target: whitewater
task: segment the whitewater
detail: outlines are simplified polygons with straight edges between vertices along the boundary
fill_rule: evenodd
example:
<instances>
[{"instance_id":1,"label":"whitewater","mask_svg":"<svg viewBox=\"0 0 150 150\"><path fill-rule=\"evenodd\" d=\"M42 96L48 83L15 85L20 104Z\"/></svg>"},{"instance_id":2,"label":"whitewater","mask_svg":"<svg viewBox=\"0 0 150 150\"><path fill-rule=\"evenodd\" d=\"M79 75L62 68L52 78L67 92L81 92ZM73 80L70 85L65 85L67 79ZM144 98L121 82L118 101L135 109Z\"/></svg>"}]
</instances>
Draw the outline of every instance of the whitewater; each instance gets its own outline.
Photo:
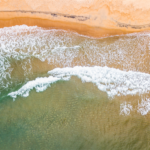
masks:
<instances>
[{"instance_id":1,"label":"whitewater","mask_svg":"<svg viewBox=\"0 0 150 150\"><path fill-rule=\"evenodd\" d=\"M80 35L76 33L53 29L46 29L35 26L30 27L25 25L20 25L22 26L7 27L0 29L0 80L0 91L1 97L11 96L15 100L19 96L25 97L29 96L30 91L34 89L38 92L44 91L54 83L58 81L69 81L72 76L77 76L83 82L91 82L101 91L106 92L109 98L112 99L116 96L138 95L149 94L150 88L150 75L149 64L150 48L149 43L150 37L148 32L139 33L96 39Z\"/></svg>"}]
</instances>

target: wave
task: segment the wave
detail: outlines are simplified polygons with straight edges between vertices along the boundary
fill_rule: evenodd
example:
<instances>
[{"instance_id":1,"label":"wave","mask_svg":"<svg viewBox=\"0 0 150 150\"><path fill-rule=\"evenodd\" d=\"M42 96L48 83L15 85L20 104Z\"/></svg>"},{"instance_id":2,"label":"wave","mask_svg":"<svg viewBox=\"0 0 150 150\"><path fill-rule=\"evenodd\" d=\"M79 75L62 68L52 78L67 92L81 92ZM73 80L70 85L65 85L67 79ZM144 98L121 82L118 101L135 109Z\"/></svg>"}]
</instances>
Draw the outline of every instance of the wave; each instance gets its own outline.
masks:
<instances>
[{"instance_id":1,"label":"wave","mask_svg":"<svg viewBox=\"0 0 150 150\"><path fill-rule=\"evenodd\" d=\"M97 86L99 90L107 93L109 98L113 98L115 96L121 96L141 94L148 93L150 90L150 76L149 74L137 72L129 71L128 72L117 69L112 68L95 66L96 67L85 67L77 66L72 68L68 67L64 68L55 68L47 73L51 76L42 78L38 78L32 81L30 81L17 91L9 93L8 95L15 99L17 96L21 96L25 97L29 96L29 92L34 88L35 88L37 92L41 92L45 90L53 83L60 80L69 80L72 76L76 76L82 80L82 82L91 82Z\"/></svg>"},{"instance_id":2,"label":"wave","mask_svg":"<svg viewBox=\"0 0 150 150\"><path fill-rule=\"evenodd\" d=\"M56 62L63 64L68 64L78 55L76 55L80 46L78 45L73 45L72 42L71 38L67 31L51 29L50 30L46 30L42 28L36 26L31 26L23 25L19 26L7 27L0 29L0 75L1 73L0 80L0 92L4 89L6 89L13 83L11 74L14 68L12 68L12 62L18 63L16 62L20 60L20 64L24 72L24 76L27 76L28 74L32 74L32 68L31 59L36 58L43 62L47 60L50 64ZM69 58L68 60L66 59Z\"/></svg>"},{"instance_id":3,"label":"wave","mask_svg":"<svg viewBox=\"0 0 150 150\"><path fill-rule=\"evenodd\" d=\"M29 96L30 89L31 91L34 87L36 91L37 92L41 92L45 90L49 87L50 87L51 84L59 80L60 80L60 78L49 76L51 77L36 78L35 80L27 82L24 86L17 91L15 92L13 92L7 95L10 96L13 98L14 101L18 94L19 95L23 97L25 97Z\"/></svg>"},{"instance_id":4,"label":"wave","mask_svg":"<svg viewBox=\"0 0 150 150\"><path fill-rule=\"evenodd\" d=\"M29 78L27 77L33 73L32 59L37 59L41 62L47 62L48 65L52 65L54 69L58 67L65 68L63 67L86 66L106 66L120 69L126 71L130 70L143 72L150 73L148 62L149 58L149 43L150 37L148 33L143 33L131 34L123 36L118 36L110 37L103 39L94 39L80 35L76 33L68 32L63 30L49 29L49 30L34 26L21 25L22 26L7 27L0 29L0 75L0 92L4 89L14 86L12 72L15 69L12 66L12 62L16 65L19 61L22 68L24 77L25 78Z\"/></svg>"}]
</instances>

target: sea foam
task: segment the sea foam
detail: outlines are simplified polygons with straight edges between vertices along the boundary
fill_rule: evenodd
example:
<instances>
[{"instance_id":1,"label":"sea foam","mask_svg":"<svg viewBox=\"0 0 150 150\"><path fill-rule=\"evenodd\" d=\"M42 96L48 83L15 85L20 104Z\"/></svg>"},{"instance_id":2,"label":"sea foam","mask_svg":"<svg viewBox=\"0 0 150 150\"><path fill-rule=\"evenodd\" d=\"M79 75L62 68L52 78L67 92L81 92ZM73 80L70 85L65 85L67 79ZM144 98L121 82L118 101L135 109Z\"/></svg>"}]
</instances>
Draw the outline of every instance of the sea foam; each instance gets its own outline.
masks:
<instances>
[{"instance_id":1,"label":"sea foam","mask_svg":"<svg viewBox=\"0 0 150 150\"><path fill-rule=\"evenodd\" d=\"M150 98L144 97L143 99L143 96L140 103L139 101L137 106L133 108L134 107L130 104L132 103L123 102L125 103L120 104L120 115L130 115L131 110L132 111L136 111L135 110L142 115L147 115L150 111Z\"/></svg>"},{"instance_id":2,"label":"sea foam","mask_svg":"<svg viewBox=\"0 0 150 150\"><path fill-rule=\"evenodd\" d=\"M0 29L0 92L6 89L14 87L23 83L17 78L13 78L12 71L17 67L13 64L19 64L22 69L22 77L24 77L24 80L34 73L33 64L34 60L44 61L55 68L59 67L64 68L64 67L85 66L106 66L111 67L118 68L125 71L130 71L128 70L150 73L148 62L149 58L149 51L150 47L149 45L150 37L148 33L140 33L122 36L109 37L104 39L93 39L88 37L84 37L78 34L61 30L49 29L45 29L35 26L30 26L22 25L20 26L7 27Z\"/></svg>"},{"instance_id":3,"label":"sea foam","mask_svg":"<svg viewBox=\"0 0 150 150\"><path fill-rule=\"evenodd\" d=\"M29 96L30 89L31 91L34 87L36 91L37 92L41 92L45 90L49 87L50 87L51 84L59 80L60 80L60 78L49 76L51 77L46 77L36 78L35 80L31 81L28 82L17 91L15 92L13 92L9 94L7 94L13 98L14 101L18 94L19 95L23 97L25 97Z\"/></svg>"},{"instance_id":4,"label":"sea foam","mask_svg":"<svg viewBox=\"0 0 150 150\"><path fill-rule=\"evenodd\" d=\"M78 45L74 45L72 44L72 40L69 35L66 31L52 29L48 30L46 30L36 26L32 26L22 25L21 26L17 26L1 28L0 31L0 94L3 89L7 89L9 86L13 84L12 78L11 74L14 68L12 66L12 62L17 63L17 61L19 61L24 73L25 78L26 77L30 74L32 74L32 68L31 59L35 58L41 60L39 61L43 61L47 60L51 65L51 63L57 65L57 64L61 64L66 65L72 62L73 58L77 56L78 50L81 47Z\"/></svg>"},{"instance_id":5,"label":"sea foam","mask_svg":"<svg viewBox=\"0 0 150 150\"><path fill-rule=\"evenodd\" d=\"M150 92L150 76L149 74L137 72L129 71L128 72L117 69L112 68L95 66L96 67L85 67L77 66L72 68L68 67L64 68L55 68L47 73L51 76L43 78L38 78L32 81L30 81L17 91L13 92L9 94L7 94L15 99L18 95L26 97L29 96L29 91L35 88L37 92L40 92L46 90L51 84L51 83L55 82L59 80L69 80L72 76L76 76L82 80L82 82L91 82L97 86L99 90L107 93L109 98L113 98L115 96L119 96L134 95L138 94L139 95Z\"/></svg>"}]
</instances>

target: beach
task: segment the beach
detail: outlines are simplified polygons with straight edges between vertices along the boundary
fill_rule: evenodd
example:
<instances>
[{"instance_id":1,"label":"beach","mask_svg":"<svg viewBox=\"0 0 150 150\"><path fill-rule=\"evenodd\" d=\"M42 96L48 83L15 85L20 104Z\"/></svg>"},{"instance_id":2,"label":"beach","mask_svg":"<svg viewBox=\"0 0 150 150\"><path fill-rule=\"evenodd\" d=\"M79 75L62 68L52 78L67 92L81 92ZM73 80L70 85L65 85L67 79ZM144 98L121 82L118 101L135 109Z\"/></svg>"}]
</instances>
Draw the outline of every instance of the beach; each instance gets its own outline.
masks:
<instances>
[{"instance_id":1,"label":"beach","mask_svg":"<svg viewBox=\"0 0 150 150\"><path fill-rule=\"evenodd\" d=\"M69 0L62 1L58 0L12 0L0 0L0 150L104 150L149 150L150 144L150 49L150 14L149 0L129 0Z\"/></svg>"},{"instance_id":2,"label":"beach","mask_svg":"<svg viewBox=\"0 0 150 150\"><path fill-rule=\"evenodd\" d=\"M81 34L87 35L95 37L104 37L112 35L120 34L124 34L134 32L145 31L150 29L150 19L149 14L150 10L147 3L150 3L146 0L142 2L139 0L126 1L122 0L121 1L117 0L113 1L109 0L104 1L102 0L86 0L78 1L80 0L63 1L55 0L36 1L22 0L18 2L17 0L13 0L13 3L8 0L0 0L0 27L26 24L27 25L36 25L40 27L47 27L56 28L75 31Z\"/></svg>"}]
</instances>

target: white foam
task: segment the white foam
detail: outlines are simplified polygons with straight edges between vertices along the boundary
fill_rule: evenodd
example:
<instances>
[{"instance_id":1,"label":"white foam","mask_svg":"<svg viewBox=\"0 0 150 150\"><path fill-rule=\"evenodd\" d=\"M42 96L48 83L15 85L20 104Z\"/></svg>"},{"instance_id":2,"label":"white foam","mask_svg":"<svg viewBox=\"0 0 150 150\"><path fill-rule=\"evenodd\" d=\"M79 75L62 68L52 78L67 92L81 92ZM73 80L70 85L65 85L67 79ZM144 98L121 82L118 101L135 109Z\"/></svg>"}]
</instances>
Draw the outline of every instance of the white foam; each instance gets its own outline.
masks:
<instances>
[{"instance_id":1,"label":"white foam","mask_svg":"<svg viewBox=\"0 0 150 150\"><path fill-rule=\"evenodd\" d=\"M78 45L72 45L72 40L69 35L66 31L52 29L50 30L45 30L36 26L32 26L20 25L22 26L17 26L1 28L0 31L0 88L8 88L8 86L12 83L11 80L11 73L13 69L12 67L11 69L11 60L16 61L21 60L21 64L22 68L24 71L24 76L27 76L28 74L32 74L32 70L31 59L33 58L37 58L41 60L42 61L48 60L49 63L54 63L55 61L57 66L58 62L60 64L66 65L72 62L73 58L77 56L78 50L81 47ZM58 32L61 32L61 35L58 34ZM68 42L70 43L66 45L67 41Z\"/></svg>"},{"instance_id":2,"label":"white foam","mask_svg":"<svg viewBox=\"0 0 150 150\"><path fill-rule=\"evenodd\" d=\"M50 84L52 79L55 78L57 79L54 81L63 80L69 80L72 76L76 76L82 80L82 82L91 82L95 84L98 88L98 89L107 93L110 98L112 98L115 96L128 95L132 95L148 93L150 90L150 75L145 73L135 72L131 71L127 72L112 68L95 66L96 67L85 67L77 66L72 68L68 67L64 68L57 68L52 70L47 73L51 76L47 78L37 78L36 80L28 82L28 83L19 90L8 95L11 96L14 98L16 98L18 94L19 95L28 96L29 91L34 88L36 89L44 83L44 87L46 87L40 91L42 91L46 89L49 85ZM26 93L27 90L27 94L24 95L23 93Z\"/></svg>"},{"instance_id":3,"label":"white foam","mask_svg":"<svg viewBox=\"0 0 150 150\"><path fill-rule=\"evenodd\" d=\"M129 103L125 102L120 105L120 115L129 115L131 111L135 110L142 115L147 115L150 111L150 98L143 98L142 97L141 102L138 102L138 106L136 106L133 110L133 105L132 107L131 103Z\"/></svg>"},{"instance_id":4,"label":"white foam","mask_svg":"<svg viewBox=\"0 0 150 150\"><path fill-rule=\"evenodd\" d=\"M14 62L19 60L21 62L21 66L24 71L24 76L26 77L32 74L32 64L30 60L34 58L38 59L42 61L47 61L51 65L57 67L61 67L86 66L120 66L122 70L128 70L137 71L148 72L149 69L147 65L147 60L149 59L149 55L147 51L149 44L150 39L149 34L133 34L125 36L117 37L119 38L114 37L108 41L106 40L90 39L92 38L82 37L81 35L72 33L66 31L53 29L47 30L36 26L32 26L20 25L22 26L17 26L2 28L0 30L0 88L7 88L12 83L11 73L14 68L11 68L11 59Z\"/></svg>"},{"instance_id":5,"label":"white foam","mask_svg":"<svg viewBox=\"0 0 150 150\"><path fill-rule=\"evenodd\" d=\"M98 89L102 91L107 92L108 96L111 97L115 96L116 94L117 96L124 95L133 95L146 93L150 91L150 75L145 73L136 72L130 71L128 72L117 69L112 68L95 66L96 67L84 67L76 66L78 67L70 68L57 68L53 70L48 72L50 75L54 75L56 77L60 77L62 78L66 76L68 77L73 76L77 76L84 82L91 82L97 85Z\"/></svg>"},{"instance_id":6,"label":"white foam","mask_svg":"<svg viewBox=\"0 0 150 150\"><path fill-rule=\"evenodd\" d=\"M150 110L150 98L143 98L141 102L142 103L138 103L138 110L136 110L140 113L142 114L140 115L146 115Z\"/></svg>"},{"instance_id":7,"label":"white foam","mask_svg":"<svg viewBox=\"0 0 150 150\"><path fill-rule=\"evenodd\" d=\"M121 104L120 107L120 115L129 115L130 114L130 110L131 112L133 108L131 104L129 103L125 102Z\"/></svg>"},{"instance_id":8,"label":"white foam","mask_svg":"<svg viewBox=\"0 0 150 150\"><path fill-rule=\"evenodd\" d=\"M12 92L9 94L7 95L10 96L13 98L14 101L18 94L19 95L23 97L25 97L29 96L29 94L30 90L35 89L37 93L38 92L41 92L47 89L48 86L49 88L51 84L59 80L60 80L60 78L49 76L51 77L36 78L35 80L31 81L28 82L17 91L16 92Z\"/></svg>"}]
</instances>

